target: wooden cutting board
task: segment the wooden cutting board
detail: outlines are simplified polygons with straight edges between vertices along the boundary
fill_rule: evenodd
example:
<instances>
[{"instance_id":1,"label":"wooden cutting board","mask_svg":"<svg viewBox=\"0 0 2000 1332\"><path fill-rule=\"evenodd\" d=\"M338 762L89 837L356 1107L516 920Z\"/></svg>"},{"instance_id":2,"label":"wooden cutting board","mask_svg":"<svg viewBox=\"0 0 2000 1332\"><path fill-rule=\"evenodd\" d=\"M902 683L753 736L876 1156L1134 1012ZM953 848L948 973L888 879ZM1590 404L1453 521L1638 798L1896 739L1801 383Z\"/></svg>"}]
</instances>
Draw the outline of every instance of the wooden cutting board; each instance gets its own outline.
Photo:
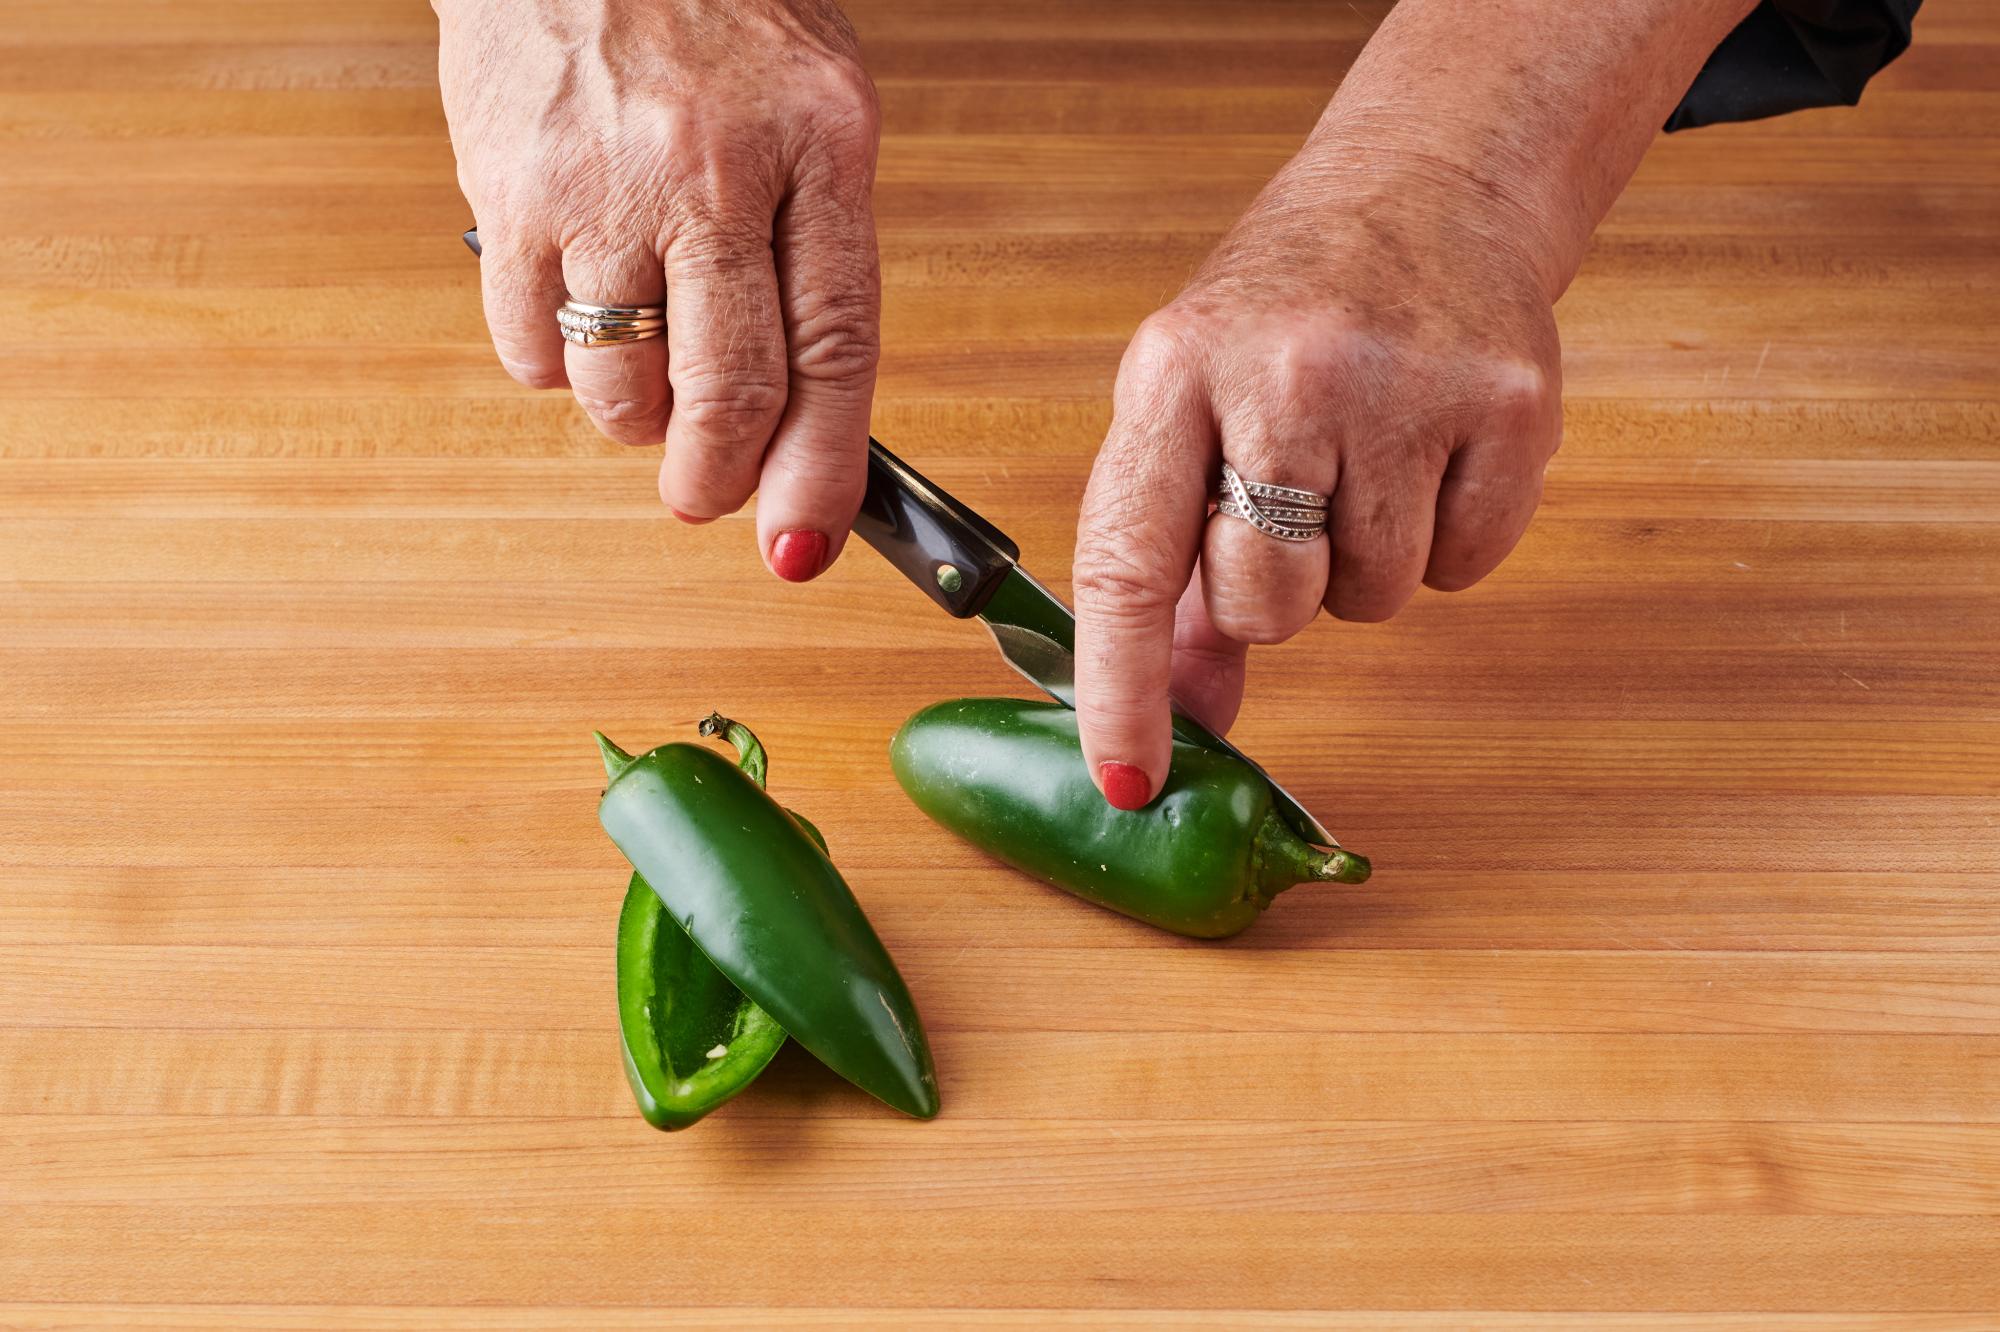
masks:
<instances>
[{"instance_id":1,"label":"wooden cutting board","mask_svg":"<svg viewBox=\"0 0 2000 1332\"><path fill-rule=\"evenodd\" d=\"M1091 909L990 864L925 824L891 783L884 746L901 717L941 695L1018 689L978 630L942 618L861 547L805 589L763 574L746 516L688 530L658 509L652 452L602 443L563 397L513 388L486 347L422 5L18 0L0 36L0 1326L1076 1326L1769 1327L1810 1312L1826 1330L1984 1327L2000 1290L2000 7L1936 0L1863 107L1684 135L1658 145L1564 303L1568 432L1536 527L1501 574L1376 627L1330 623L1258 658L1240 738L1380 867L1365 890L1299 890L1235 944L1194 946ZM877 434L1018 536L1030 566L1059 587L1121 345L1297 142L1380 6L871 2L856 9L886 110L880 193L887 315ZM595 823L595 726L634 746L680 737L716 706L761 728L781 795L823 826L926 1012L947 1108L928 1126L895 1118L796 1053L697 1131L663 1137L634 1114L618 1065L610 946L625 869Z\"/></svg>"}]
</instances>

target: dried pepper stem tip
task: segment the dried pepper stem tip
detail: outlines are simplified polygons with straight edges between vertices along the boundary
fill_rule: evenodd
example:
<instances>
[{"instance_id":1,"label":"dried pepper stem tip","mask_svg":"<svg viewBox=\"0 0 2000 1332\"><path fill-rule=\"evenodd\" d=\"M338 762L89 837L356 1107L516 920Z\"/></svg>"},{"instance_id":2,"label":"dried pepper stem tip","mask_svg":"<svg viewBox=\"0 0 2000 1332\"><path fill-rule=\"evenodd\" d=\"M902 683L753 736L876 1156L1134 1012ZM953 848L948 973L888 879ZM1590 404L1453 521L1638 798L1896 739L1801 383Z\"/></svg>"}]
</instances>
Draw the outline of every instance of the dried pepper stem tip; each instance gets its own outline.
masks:
<instances>
[{"instance_id":1,"label":"dried pepper stem tip","mask_svg":"<svg viewBox=\"0 0 2000 1332\"><path fill-rule=\"evenodd\" d=\"M1365 856L1336 848L1317 858L1313 868L1314 877L1320 880L1354 884L1364 883L1370 876L1373 867Z\"/></svg>"},{"instance_id":2,"label":"dried pepper stem tip","mask_svg":"<svg viewBox=\"0 0 2000 1332\"><path fill-rule=\"evenodd\" d=\"M768 762L765 750L753 732L743 725L725 717L718 712L712 712L698 724L699 734L707 738L724 738L736 749L740 768L761 788L767 786Z\"/></svg>"}]
</instances>

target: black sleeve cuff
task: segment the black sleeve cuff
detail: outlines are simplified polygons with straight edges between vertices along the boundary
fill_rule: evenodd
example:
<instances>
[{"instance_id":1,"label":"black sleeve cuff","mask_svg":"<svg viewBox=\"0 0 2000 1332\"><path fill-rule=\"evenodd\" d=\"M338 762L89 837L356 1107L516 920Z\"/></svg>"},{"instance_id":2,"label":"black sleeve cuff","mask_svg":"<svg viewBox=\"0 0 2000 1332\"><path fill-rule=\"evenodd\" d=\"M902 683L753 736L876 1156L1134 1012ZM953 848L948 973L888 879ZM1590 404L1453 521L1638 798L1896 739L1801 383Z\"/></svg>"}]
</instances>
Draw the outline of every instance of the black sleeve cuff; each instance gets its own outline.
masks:
<instances>
[{"instance_id":1,"label":"black sleeve cuff","mask_svg":"<svg viewBox=\"0 0 2000 1332\"><path fill-rule=\"evenodd\" d=\"M1909 47L1911 24L1921 0L1764 0L1717 48L1666 123L1668 132L1715 123L1757 119L1812 107L1855 104L1869 79Z\"/></svg>"}]
</instances>

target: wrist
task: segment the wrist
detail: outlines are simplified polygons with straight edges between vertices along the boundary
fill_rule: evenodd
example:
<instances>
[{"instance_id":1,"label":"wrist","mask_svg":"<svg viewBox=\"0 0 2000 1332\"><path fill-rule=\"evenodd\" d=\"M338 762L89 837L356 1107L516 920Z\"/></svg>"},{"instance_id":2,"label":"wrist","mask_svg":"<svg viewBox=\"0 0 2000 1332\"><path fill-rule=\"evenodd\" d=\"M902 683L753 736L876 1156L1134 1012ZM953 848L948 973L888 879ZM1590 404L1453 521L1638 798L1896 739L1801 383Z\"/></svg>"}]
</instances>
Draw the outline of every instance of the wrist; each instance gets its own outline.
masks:
<instances>
[{"instance_id":1,"label":"wrist","mask_svg":"<svg viewBox=\"0 0 2000 1332\"><path fill-rule=\"evenodd\" d=\"M1588 233L1563 224L1561 202L1551 198L1540 170L1502 154L1475 151L1434 127L1418 135L1394 116L1343 113L1336 104L1316 128L1291 168L1316 183L1317 190L1371 213L1380 207L1432 219L1436 228L1523 268L1552 305L1579 266Z\"/></svg>"},{"instance_id":2,"label":"wrist","mask_svg":"<svg viewBox=\"0 0 2000 1332\"><path fill-rule=\"evenodd\" d=\"M1753 0L1634 0L1583 14L1568 0L1497 0L1472 8L1447 0L1403 0L1386 18L1358 57L1312 136L1307 152L1329 157L1377 156L1458 184L1444 196L1477 219L1491 213L1501 227L1522 238L1554 298L1575 274L1595 226L1616 199L1665 119L1714 47L1749 9Z\"/></svg>"}]
</instances>

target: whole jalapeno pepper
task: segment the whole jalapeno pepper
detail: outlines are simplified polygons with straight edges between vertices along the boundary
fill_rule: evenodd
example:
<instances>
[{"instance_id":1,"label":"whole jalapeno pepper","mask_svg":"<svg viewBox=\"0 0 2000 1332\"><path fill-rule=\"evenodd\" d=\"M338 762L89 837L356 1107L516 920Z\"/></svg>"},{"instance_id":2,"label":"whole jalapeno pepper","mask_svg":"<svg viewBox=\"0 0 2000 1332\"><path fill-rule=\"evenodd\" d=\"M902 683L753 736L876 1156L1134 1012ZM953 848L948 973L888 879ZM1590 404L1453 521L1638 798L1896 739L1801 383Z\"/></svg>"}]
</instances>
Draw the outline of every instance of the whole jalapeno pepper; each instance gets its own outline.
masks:
<instances>
[{"instance_id":1,"label":"whole jalapeno pepper","mask_svg":"<svg viewBox=\"0 0 2000 1332\"><path fill-rule=\"evenodd\" d=\"M916 713L901 727L891 744L892 766L903 789L929 818L1005 862L1087 900L1185 936L1220 939L1245 929L1285 888L1311 881L1363 882L1371 868L1364 857L1342 850L1323 850L1304 842L1275 809L1267 780L1236 758L1176 739L1163 791L1141 811L1121 811L1109 805L1091 781L1080 747L1075 713L1060 704L1007 698L971 698L941 702Z\"/></svg>"},{"instance_id":2,"label":"whole jalapeno pepper","mask_svg":"<svg viewBox=\"0 0 2000 1332\"><path fill-rule=\"evenodd\" d=\"M738 749L740 766L704 746L668 743L635 758L597 735L610 779L598 811L603 826L676 923L725 979L832 1070L898 1110L924 1119L936 1115L940 1104L932 1061L917 1010L896 968L810 825L778 804L763 789L766 756L747 729L714 715L702 724L704 734L725 736Z\"/></svg>"}]
</instances>

